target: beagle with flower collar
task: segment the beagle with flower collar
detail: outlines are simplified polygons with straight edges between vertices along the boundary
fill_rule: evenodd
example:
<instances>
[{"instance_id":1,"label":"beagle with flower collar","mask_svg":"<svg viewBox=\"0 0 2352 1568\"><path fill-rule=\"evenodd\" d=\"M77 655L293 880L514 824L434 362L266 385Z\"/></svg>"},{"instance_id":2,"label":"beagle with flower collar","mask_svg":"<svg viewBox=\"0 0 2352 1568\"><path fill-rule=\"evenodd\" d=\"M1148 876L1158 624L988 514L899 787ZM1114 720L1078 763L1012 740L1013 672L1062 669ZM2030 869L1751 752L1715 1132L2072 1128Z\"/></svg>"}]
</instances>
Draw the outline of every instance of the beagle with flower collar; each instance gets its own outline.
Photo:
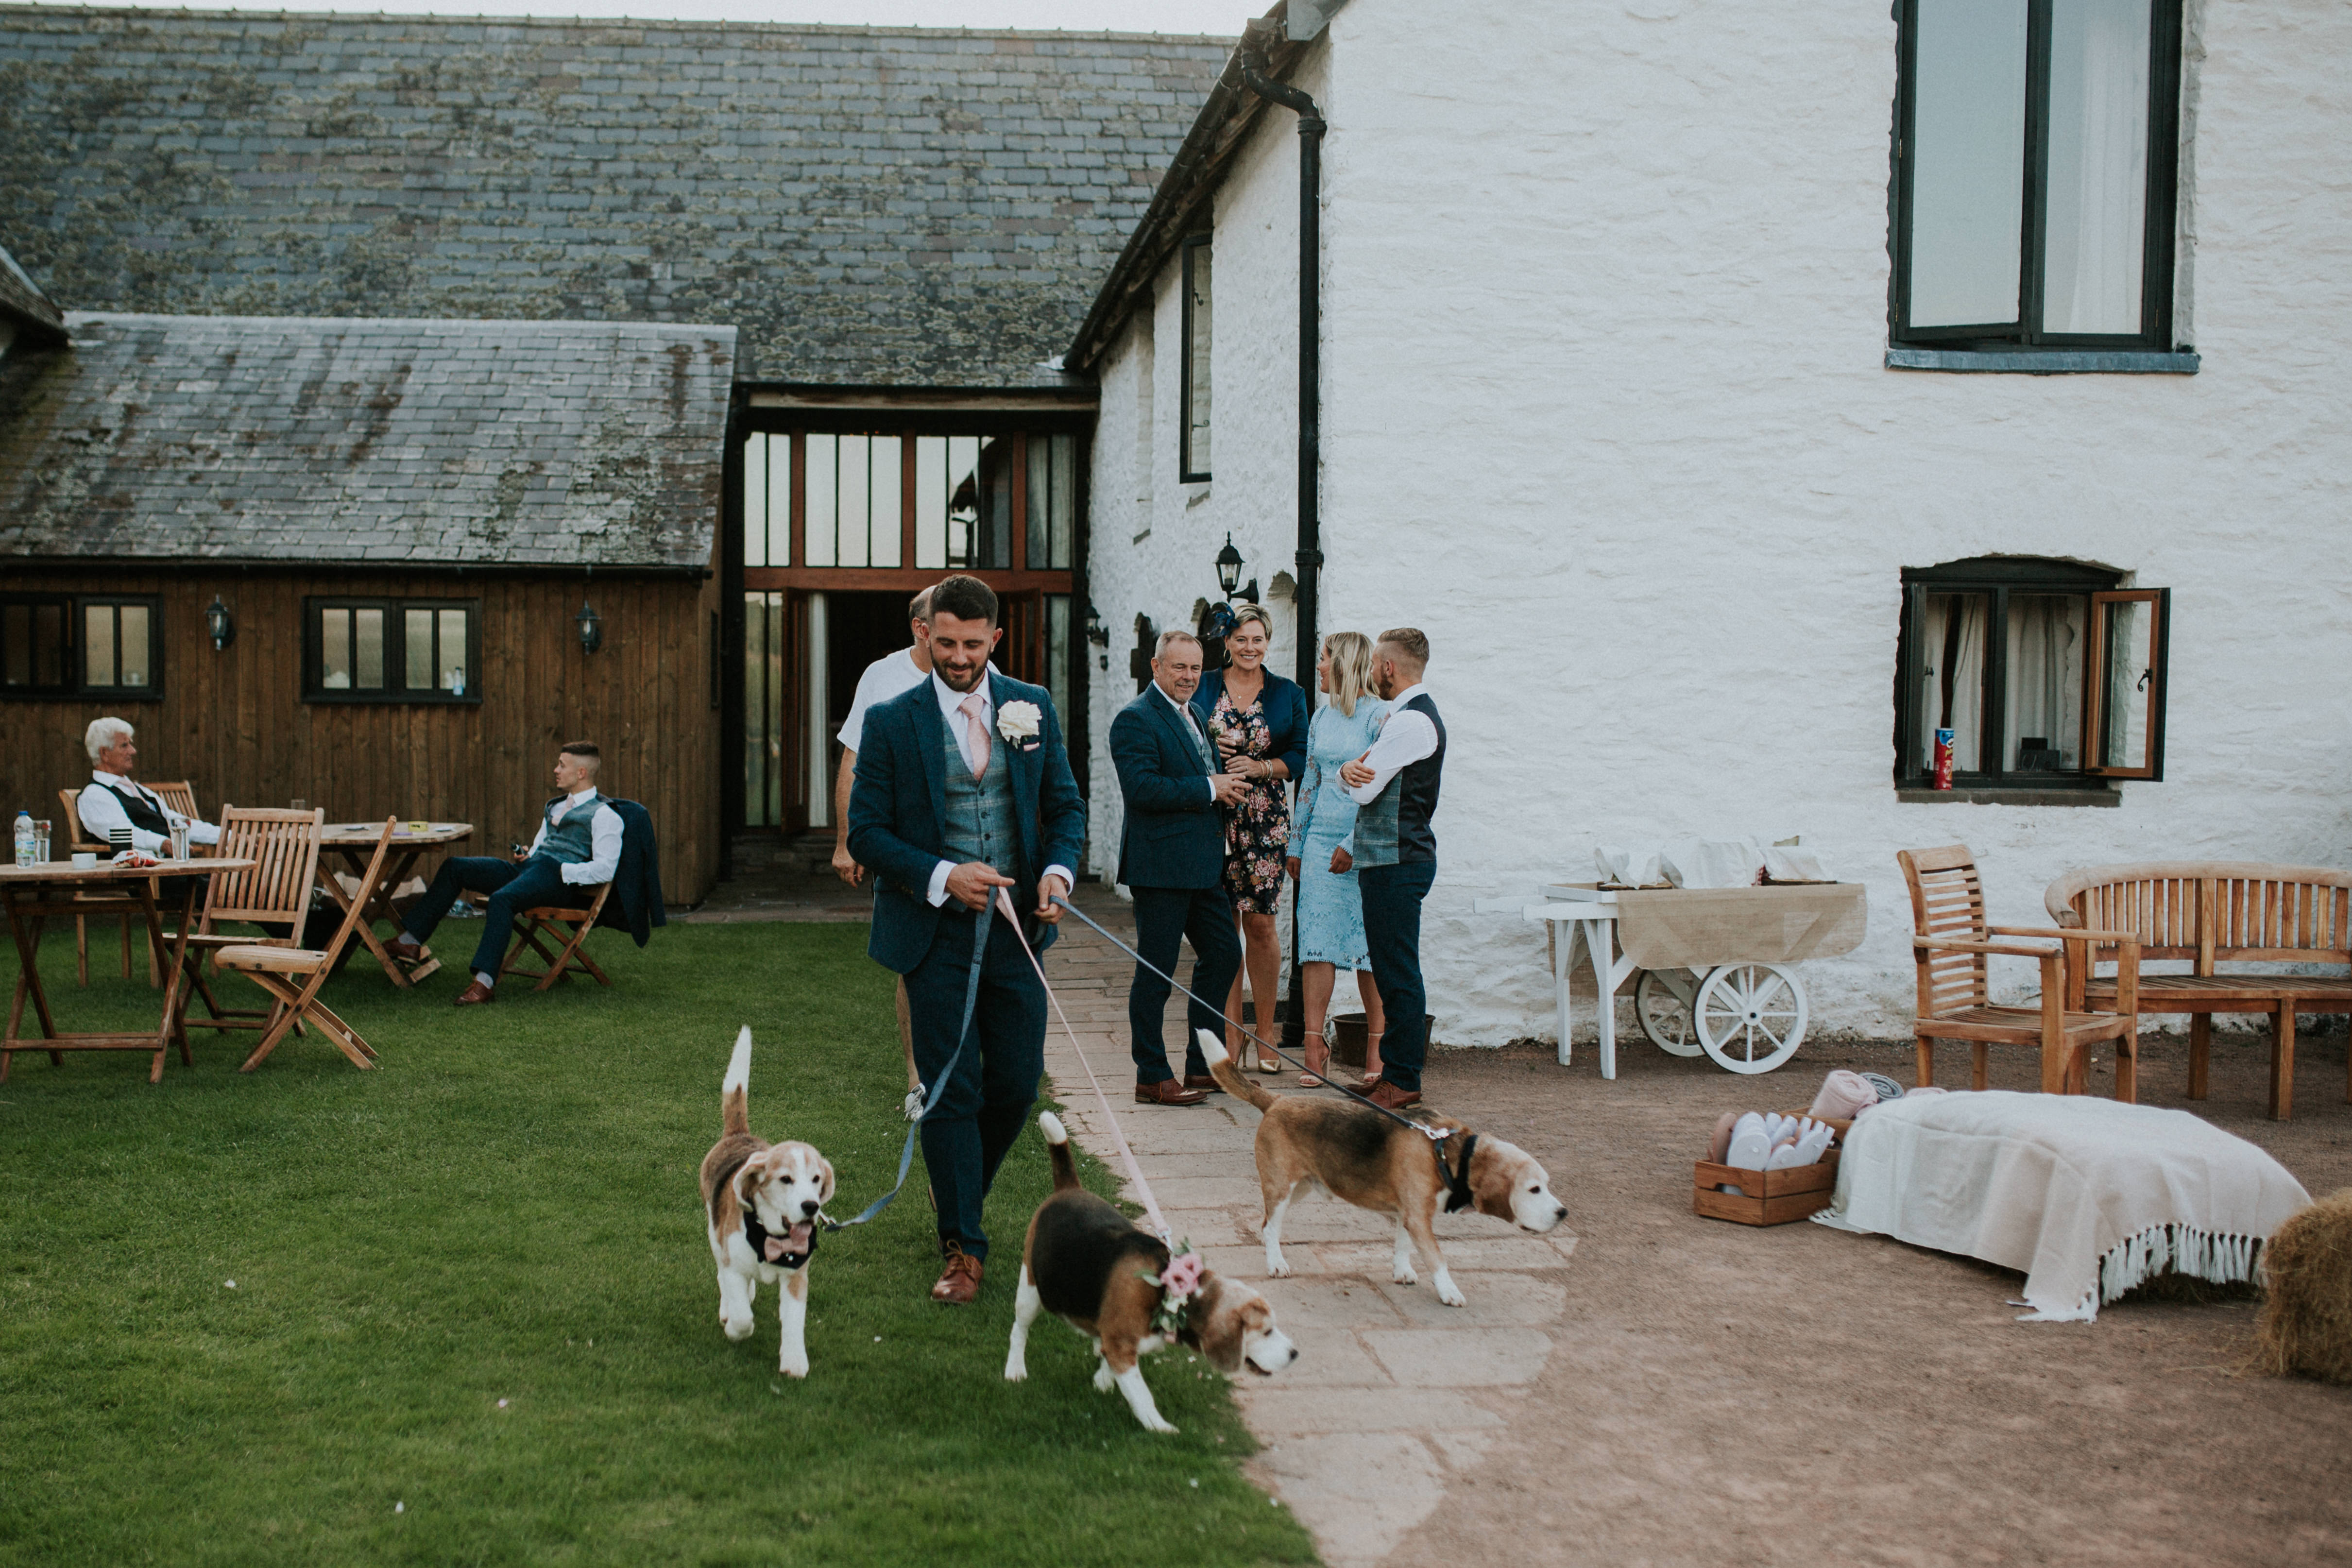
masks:
<instances>
[{"instance_id":1,"label":"beagle with flower collar","mask_svg":"<svg viewBox=\"0 0 2352 1568\"><path fill-rule=\"evenodd\" d=\"M752 1034L747 1026L739 1035L722 1085L722 1135L702 1162L699 1177L710 1248L717 1267L720 1321L728 1339L740 1341L753 1331L753 1300L761 1281L777 1283L781 1329L780 1372L800 1379L810 1371L804 1340L808 1265L816 1248L822 1205L835 1194L835 1170L812 1145L798 1141L770 1144L748 1129L748 1084Z\"/></svg>"},{"instance_id":2,"label":"beagle with flower collar","mask_svg":"<svg viewBox=\"0 0 2352 1568\"><path fill-rule=\"evenodd\" d=\"M1243 1284L1220 1279L1189 1251L1172 1261L1169 1247L1080 1184L1064 1127L1050 1111L1038 1117L1054 1169L1054 1192L1034 1215L1026 1235L1005 1376L1007 1382L1026 1380L1025 1345L1031 1325L1041 1310L1052 1311L1093 1342L1099 1359L1094 1383L1098 1393L1118 1388L1144 1428L1162 1434L1178 1430L1161 1417L1139 1368L1140 1357L1172 1342L1196 1348L1220 1371L1269 1374L1290 1365L1299 1354L1263 1296Z\"/></svg>"}]
</instances>

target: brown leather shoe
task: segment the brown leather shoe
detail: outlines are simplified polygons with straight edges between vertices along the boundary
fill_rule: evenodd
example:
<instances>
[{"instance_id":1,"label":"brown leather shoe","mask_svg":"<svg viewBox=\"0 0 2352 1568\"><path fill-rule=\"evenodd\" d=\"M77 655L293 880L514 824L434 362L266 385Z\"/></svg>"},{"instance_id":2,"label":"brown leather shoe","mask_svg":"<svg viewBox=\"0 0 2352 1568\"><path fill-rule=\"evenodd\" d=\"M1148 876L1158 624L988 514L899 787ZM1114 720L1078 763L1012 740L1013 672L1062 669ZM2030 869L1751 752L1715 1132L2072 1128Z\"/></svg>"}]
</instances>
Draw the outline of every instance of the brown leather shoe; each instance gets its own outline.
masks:
<instances>
[{"instance_id":1,"label":"brown leather shoe","mask_svg":"<svg viewBox=\"0 0 2352 1568\"><path fill-rule=\"evenodd\" d=\"M495 1000L496 992L494 987L485 984L477 977L455 999L455 1005L460 1006L488 1004Z\"/></svg>"},{"instance_id":2,"label":"brown leather shoe","mask_svg":"<svg viewBox=\"0 0 2352 1568\"><path fill-rule=\"evenodd\" d=\"M1186 1075L1182 1079L1183 1087L1188 1089L1197 1089L1205 1094L1225 1092L1212 1075Z\"/></svg>"},{"instance_id":3,"label":"brown leather shoe","mask_svg":"<svg viewBox=\"0 0 2352 1568\"><path fill-rule=\"evenodd\" d=\"M1420 1103L1423 1098L1421 1091L1414 1089L1406 1089L1382 1079L1378 1081L1368 1096L1372 1102L1385 1110L1397 1110Z\"/></svg>"},{"instance_id":4,"label":"brown leather shoe","mask_svg":"<svg viewBox=\"0 0 2352 1568\"><path fill-rule=\"evenodd\" d=\"M403 931L393 941L386 944L387 951L394 960L404 964L413 965L425 962L431 957L430 949L415 941L412 935Z\"/></svg>"},{"instance_id":5,"label":"brown leather shoe","mask_svg":"<svg viewBox=\"0 0 2352 1568\"><path fill-rule=\"evenodd\" d=\"M1184 1087L1172 1078L1150 1084L1138 1083L1135 1091L1136 1101L1139 1104L1171 1106L1189 1106L1202 1103L1207 1096L1200 1089Z\"/></svg>"},{"instance_id":6,"label":"brown leather shoe","mask_svg":"<svg viewBox=\"0 0 2352 1568\"><path fill-rule=\"evenodd\" d=\"M941 1273L930 1290L931 1300L949 1304L970 1304L979 1293L983 1271L983 1261L965 1254L958 1243L949 1242L944 1247L944 1266Z\"/></svg>"}]
</instances>

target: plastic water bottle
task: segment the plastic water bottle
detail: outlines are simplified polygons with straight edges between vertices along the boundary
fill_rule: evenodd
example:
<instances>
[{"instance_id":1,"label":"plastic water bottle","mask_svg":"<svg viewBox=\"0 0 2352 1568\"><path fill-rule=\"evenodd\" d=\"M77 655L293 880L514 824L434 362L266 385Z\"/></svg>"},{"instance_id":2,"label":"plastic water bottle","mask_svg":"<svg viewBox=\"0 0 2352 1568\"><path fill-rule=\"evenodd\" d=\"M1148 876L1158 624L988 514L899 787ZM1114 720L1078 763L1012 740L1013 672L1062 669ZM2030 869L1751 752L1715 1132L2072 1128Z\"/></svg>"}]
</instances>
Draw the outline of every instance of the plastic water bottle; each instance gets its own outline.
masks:
<instances>
[{"instance_id":1,"label":"plastic water bottle","mask_svg":"<svg viewBox=\"0 0 2352 1568\"><path fill-rule=\"evenodd\" d=\"M14 825L15 851L15 865L19 868L29 868L37 864L36 832L29 812L20 809Z\"/></svg>"}]
</instances>

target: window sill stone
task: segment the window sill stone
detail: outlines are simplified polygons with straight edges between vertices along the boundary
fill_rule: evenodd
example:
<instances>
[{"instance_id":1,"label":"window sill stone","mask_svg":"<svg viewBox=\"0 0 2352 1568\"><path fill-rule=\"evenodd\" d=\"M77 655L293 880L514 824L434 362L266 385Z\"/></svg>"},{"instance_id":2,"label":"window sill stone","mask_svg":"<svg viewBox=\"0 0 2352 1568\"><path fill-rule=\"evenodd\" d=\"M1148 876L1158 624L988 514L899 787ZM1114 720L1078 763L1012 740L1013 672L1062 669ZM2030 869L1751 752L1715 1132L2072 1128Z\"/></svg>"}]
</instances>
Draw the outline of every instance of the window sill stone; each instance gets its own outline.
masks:
<instances>
[{"instance_id":1,"label":"window sill stone","mask_svg":"<svg viewBox=\"0 0 2352 1568\"><path fill-rule=\"evenodd\" d=\"M1948 804L1991 805L2020 806L2069 806L2114 807L2121 805L2120 792L2110 789L1955 788L1948 790L1924 789L1897 787L1896 794L1899 804Z\"/></svg>"},{"instance_id":2,"label":"window sill stone","mask_svg":"<svg viewBox=\"0 0 2352 1568\"><path fill-rule=\"evenodd\" d=\"M2200 356L2193 352L2023 350L2011 352L1939 349L1903 346L1887 348L1885 368L1896 370L2049 374L2195 374L2200 369Z\"/></svg>"}]
</instances>

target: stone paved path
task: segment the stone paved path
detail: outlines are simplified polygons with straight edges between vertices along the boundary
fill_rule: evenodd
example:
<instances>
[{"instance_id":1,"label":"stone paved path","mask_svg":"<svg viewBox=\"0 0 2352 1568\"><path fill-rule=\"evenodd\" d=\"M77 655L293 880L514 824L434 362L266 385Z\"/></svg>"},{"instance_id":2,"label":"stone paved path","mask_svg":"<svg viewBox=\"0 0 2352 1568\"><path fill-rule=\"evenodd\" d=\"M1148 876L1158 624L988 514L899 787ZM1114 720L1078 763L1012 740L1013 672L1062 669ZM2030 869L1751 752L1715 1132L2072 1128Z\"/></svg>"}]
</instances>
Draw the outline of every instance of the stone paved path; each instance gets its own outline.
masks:
<instances>
[{"instance_id":1,"label":"stone paved path","mask_svg":"<svg viewBox=\"0 0 2352 1568\"><path fill-rule=\"evenodd\" d=\"M1264 1446L1250 1470L1306 1522L1332 1568L1379 1563L1493 1444L1550 1356L1575 1239L1564 1229L1538 1238L1478 1215L1440 1215L1436 1231L1469 1306L1444 1308L1427 1285L1398 1286L1390 1279L1391 1228L1377 1216L1323 1197L1294 1205L1284 1228L1290 1279L1265 1278L1252 1145L1259 1112L1223 1095L1185 1110L1135 1105L1124 1012L1131 962L1076 921L1066 921L1047 968L1079 1045L1049 1025L1045 1061L1074 1137L1117 1171L1117 1155L1085 1071L1091 1065L1173 1230L1202 1250L1212 1267L1265 1290L1303 1355L1278 1377L1236 1385L1244 1417ZM1104 889L1085 889L1079 900L1089 914L1131 941L1129 907ZM1167 1040L1180 1047L1181 997L1171 1004Z\"/></svg>"}]
</instances>

